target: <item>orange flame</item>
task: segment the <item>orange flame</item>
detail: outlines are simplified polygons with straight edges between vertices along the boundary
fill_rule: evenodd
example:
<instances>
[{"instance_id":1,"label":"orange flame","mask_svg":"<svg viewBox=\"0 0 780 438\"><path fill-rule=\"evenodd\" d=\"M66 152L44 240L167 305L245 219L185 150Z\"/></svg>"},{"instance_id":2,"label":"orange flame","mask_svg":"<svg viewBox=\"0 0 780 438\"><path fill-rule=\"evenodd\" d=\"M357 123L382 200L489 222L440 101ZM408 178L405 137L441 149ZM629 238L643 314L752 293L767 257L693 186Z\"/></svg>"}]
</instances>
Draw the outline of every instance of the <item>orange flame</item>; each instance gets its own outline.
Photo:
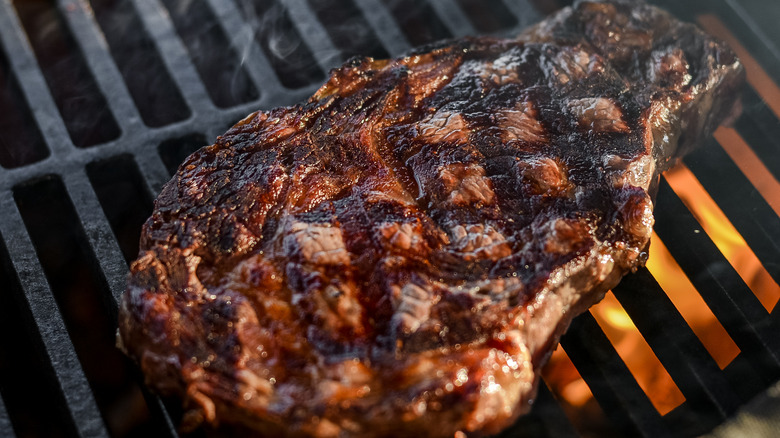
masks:
<instances>
[{"instance_id":1,"label":"orange flame","mask_svg":"<svg viewBox=\"0 0 780 438\"><path fill-rule=\"evenodd\" d=\"M755 254L691 171L683 163L664 173L667 181L677 195L696 218L699 223L721 252L760 301L769 313L780 299L780 287L762 265Z\"/></svg>"},{"instance_id":2,"label":"orange flame","mask_svg":"<svg viewBox=\"0 0 780 438\"><path fill-rule=\"evenodd\" d=\"M717 319L659 237L653 232L650 248L650 254L647 267L680 313L721 369L723 369L739 354L740 350Z\"/></svg>"},{"instance_id":3,"label":"orange flame","mask_svg":"<svg viewBox=\"0 0 780 438\"><path fill-rule=\"evenodd\" d=\"M591 312L600 326L643 390L659 413L664 415L685 401L685 398L632 321L629 316L610 291L601 302L592 308Z\"/></svg>"}]
</instances>

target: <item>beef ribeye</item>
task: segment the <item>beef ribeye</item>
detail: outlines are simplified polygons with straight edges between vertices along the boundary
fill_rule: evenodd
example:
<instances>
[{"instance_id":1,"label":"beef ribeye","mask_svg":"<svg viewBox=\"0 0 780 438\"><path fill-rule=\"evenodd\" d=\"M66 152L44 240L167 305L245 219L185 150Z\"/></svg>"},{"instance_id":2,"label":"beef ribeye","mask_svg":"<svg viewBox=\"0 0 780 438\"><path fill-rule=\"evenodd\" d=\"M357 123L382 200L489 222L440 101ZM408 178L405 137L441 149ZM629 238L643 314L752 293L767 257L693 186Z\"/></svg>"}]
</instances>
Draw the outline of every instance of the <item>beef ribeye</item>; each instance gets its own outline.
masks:
<instances>
[{"instance_id":1,"label":"beef ribeye","mask_svg":"<svg viewBox=\"0 0 780 438\"><path fill-rule=\"evenodd\" d=\"M499 431L530 406L541 367L572 318L597 301L628 272L644 264L652 226L653 191L662 170L730 115L743 74L739 60L721 43L656 8L641 4L580 2L514 39L470 38L440 43L392 60L355 59L333 71L327 83L305 104L254 113L234 126L213 145L192 154L164 188L143 231L141 254L132 266L128 289L120 306L120 346L137 361L153 389L183 398L186 426L208 423L277 436L453 436L458 430L475 436Z\"/></svg>"}]
</instances>

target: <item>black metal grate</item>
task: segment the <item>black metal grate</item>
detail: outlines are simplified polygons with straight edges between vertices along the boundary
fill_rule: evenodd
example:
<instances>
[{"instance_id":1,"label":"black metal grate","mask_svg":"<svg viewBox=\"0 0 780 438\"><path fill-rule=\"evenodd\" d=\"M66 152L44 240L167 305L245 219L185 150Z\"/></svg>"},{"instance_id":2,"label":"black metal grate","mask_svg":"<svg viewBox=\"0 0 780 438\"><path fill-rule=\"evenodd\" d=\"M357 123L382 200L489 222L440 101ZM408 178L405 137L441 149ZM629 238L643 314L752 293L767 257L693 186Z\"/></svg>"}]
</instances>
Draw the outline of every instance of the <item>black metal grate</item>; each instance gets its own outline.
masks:
<instances>
[{"instance_id":1,"label":"black metal grate","mask_svg":"<svg viewBox=\"0 0 780 438\"><path fill-rule=\"evenodd\" d=\"M572 2L549 0L424 0L0 0L0 262L0 436L176 436L177 410L147 391L135 369L113 347L117 300L124 290L129 261L134 258L141 224L151 211L151 202L180 162L251 111L299 102L313 92L329 70L353 54L399 55L413 46L446 37L489 32L512 35L550 11ZM692 436L707 432L780 377L780 311L767 311L708 235L671 187L662 182L658 198L656 232L742 352L721 370L648 270L627 277L614 293L685 397L685 402L665 415L659 414L590 312L577 318L561 344L608 417L601 429L582 429L543 384L533 411L500 436ZM686 157L685 163L743 237L774 281L780 283L780 221L774 207L716 141ZM760 2L657 0L660 4L687 21L707 12L719 18L753 55L776 84L780 81L780 50L770 15L780 18L777 6L761 7ZM780 121L756 88L746 87L744 113L734 126L776 180L780 180Z\"/></svg>"}]
</instances>

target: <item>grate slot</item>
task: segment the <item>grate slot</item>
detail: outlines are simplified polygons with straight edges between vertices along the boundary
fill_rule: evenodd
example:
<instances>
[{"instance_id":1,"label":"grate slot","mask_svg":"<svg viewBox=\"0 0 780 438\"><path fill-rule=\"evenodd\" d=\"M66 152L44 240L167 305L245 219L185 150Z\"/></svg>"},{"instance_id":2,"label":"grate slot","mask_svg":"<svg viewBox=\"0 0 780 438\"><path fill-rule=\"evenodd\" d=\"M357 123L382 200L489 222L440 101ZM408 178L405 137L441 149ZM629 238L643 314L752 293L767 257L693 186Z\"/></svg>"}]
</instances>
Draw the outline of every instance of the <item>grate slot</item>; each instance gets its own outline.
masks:
<instances>
[{"instance_id":1,"label":"grate slot","mask_svg":"<svg viewBox=\"0 0 780 438\"><path fill-rule=\"evenodd\" d=\"M243 16L248 22L255 41L261 48L276 75L283 86L290 89L295 89L322 82L324 74L317 64L311 51L293 25L288 12L284 6L273 0L239 0L239 5Z\"/></svg>"},{"instance_id":2,"label":"grate slot","mask_svg":"<svg viewBox=\"0 0 780 438\"><path fill-rule=\"evenodd\" d=\"M371 56L378 59L389 58L389 54L381 44L373 29L367 25L361 12L352 0L309 0L308 4L327 31L333 44L340 50L343 59L355 56Z\"/></svg>"},{"instance_id":3,"label":"grate slot","mask_svg":"<svg viewBox=\"0 0 780 438\"><path fill-rule=\"evenodd\" d=\"M13 335L0 337L0 405L0 435L5 436L4 431L11 432L11 421L16 432L21 436L74 437L77 433L66 409L65 400L59 390L55 375L48 360L43 342L34 328L35 324L29 310L22 302L23 293L19 281L14 272L5 246L0 239L0 332ZM2 399L7 403L7 414L3 412ZM28 379L19 376L35 376Z\"/></svg>"},{"instance_id":4,"label":"grate slot","mask_svg":"<svg viewBox=\"0 0 780 438\"><path fill-rule=\"evenodd\" d=\"M0 167L11 168L22 166L42 160L49 155L41 134L34 120L20 88L15 75L10 68L5 52L0 49L0 112L1 116L0 121Z\"/></svg>"},{"instance_id":5,"label":"grate slot","mask_svg":"<svg viewBox=\"0 0 780 438\"><path fill-rule=\"evenodd\" d=\"M461 37L469 35L476 35L476 31L471 22L456 2L456 0L428 0L431 6L442 20L454 37Z\"/></svg>"},{"instance_id":6,"label":"grate slot","mask_svg":"<svg viewBox=\"0 0 780 438\"><path fill-rule=\"evenodd\" d=\"M142 225L151 214L153 201L145 188L143 180L136 164L130 155L121 155L110 159L93 162L87 165L87 174L124 257L128 265L138 256L139 241Z\"/></svg>"},{"instance_id":7,"label":"grate slot","mask_svg":"<svg viewBox=\"0 0 780 438\"><path fill-rule=\"evenodd\" d=\"M512 27L517 24L517 20L511 12L504 4L501 0L456 0L466 15L468 15L474 26L480 33L489 33Z\"/></svg>"},{"instance_id":8,"label":"grate slot","mask_svg":"<svg viewBox=\"0 0 780 438\"><path fill-rule=\"evenodd\" d=\"M190 112L179 90L167 70L151 39L132 4L126 1L112 0L91 0L92 9L109 47L130 94L145 124L152 127L158 127L186 119L190 116Z\"/></svg>"},{"instance_id":9,"label":"grate slot","mask_svg":"<svg viewBox=\"0 0 780 438\"><path fill-rule=\"evenodd\" d=\"M638 384L590 312L586 312L573 320L568 332L560 339L562 346L591 390L604 411L617 428L628 436L661 437L670 435L658 413Z\"/></svg>"},{"instance_id":10,"label":"grate slot","mask_svg":"<svg viewBox=\"0 0 780 438\"><path fill-rule=\"evenodd\" d=\"M205 137L200 134L192 134L182 137L166 140L159 145L159 154L164 164L170 175L173 175L188 156L194 152L207 144Z\"/></svg>"},{"instance_id":11,"label":"grate slot","mask_svg":"<svg viewBox=\"0 0 780 438\"><path fill-rule=\"evenodd\" d=\"M14 191L14 195L62 317L97 404L111 434L115 436L127 436L165 430L165 424L150 413L140 387L134 380L132 364L115 347L116 308L103 275L100 271L64 185L60 179L51 177L17 186Z\"/></svg>"},{"instance_id":12,"label":"grate slot","mask_svg":"<svg viewBox=\"0 0 780 438\"><path fill-rule=\"evenodd\" d=\"M768 324L767 312L706 234L693 231L700 229L700 225L674 193L664 179L660 185L656 208L656 231L723 326L744 354L757 359L756 365L767 385L780 377L777 354L779 350L776 329Z\"/></svg>"},{"instance_id":13,"label":"grate slot","mask_svg":"<svg viewBox=\"0 0 780 438\"><path fill-rule=\"evenodd\" d=\"M417 46L452 37L452 35L431 6L427 0L383 0L395 19L400 26L407 40L413 45Z\"/></svg>"},{"instance_id":14,"label":"grate slot","mask_svg":"<svg viewBox=\"0 0 780 438\"><path fill-rule=\"evenodd\" d=\"M727 414L733 412L738 406L739 400L722 374L720 369L662 289L647 269L643 268L636 273L625 277L613 291L617 298L665 368L685 396L687 408L702 412L696 418L695 423L686 426L701 428L690 432L691 435L704 433L725 419Z\"/></svg>"},{"instance_id":15,"label":"grate slot","mask_svg":"<svg viewBox=\"0 0 780 438\"><path fill-rule=\"evenodd\" d=\"M115 139L120 135L120 129L108 108L107 102L101 93L77 45L60 14L52 4L45 0L17 0L13 3L38 61L39 65L72 140L77 147L92 146Z\"/></svg>"},{"instance_id":16,"label":"grate slot","mask_svg":"<svg viewBox=\"0 0 780 438\"><path fill-rule=\"evenodd\" d=\"M252 83L239 58L213 12L203 0L162 0L163 3L203 82L206 90L214 104L222 109L250 102L259 98L259 92Z\"/></svg>"}]
</instances>

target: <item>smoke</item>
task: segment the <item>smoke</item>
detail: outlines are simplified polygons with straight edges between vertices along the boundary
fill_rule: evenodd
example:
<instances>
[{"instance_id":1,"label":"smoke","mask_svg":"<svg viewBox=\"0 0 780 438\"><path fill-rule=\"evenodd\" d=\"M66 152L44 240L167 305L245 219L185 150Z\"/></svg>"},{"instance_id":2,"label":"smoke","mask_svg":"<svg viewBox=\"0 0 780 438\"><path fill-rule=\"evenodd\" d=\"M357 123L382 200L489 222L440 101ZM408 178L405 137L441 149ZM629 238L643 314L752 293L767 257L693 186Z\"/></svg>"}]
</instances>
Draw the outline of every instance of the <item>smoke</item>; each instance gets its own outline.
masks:
<instances>
[{"instance_id":1,"label":"smoke","mask_svg":"<svg viewBox=\"0 0 780 438\"><path fill-rule=\"evenodd\" d=\"M284 7L277 2L250 0L237 0L237 4L246 24L239 31L241 62L245 64L252 53L252 47L260 46L283 85L290 88L296 88L318 82L323 75L319 68L313 55L302 39Z\"/></svg>"}]
</instances>

